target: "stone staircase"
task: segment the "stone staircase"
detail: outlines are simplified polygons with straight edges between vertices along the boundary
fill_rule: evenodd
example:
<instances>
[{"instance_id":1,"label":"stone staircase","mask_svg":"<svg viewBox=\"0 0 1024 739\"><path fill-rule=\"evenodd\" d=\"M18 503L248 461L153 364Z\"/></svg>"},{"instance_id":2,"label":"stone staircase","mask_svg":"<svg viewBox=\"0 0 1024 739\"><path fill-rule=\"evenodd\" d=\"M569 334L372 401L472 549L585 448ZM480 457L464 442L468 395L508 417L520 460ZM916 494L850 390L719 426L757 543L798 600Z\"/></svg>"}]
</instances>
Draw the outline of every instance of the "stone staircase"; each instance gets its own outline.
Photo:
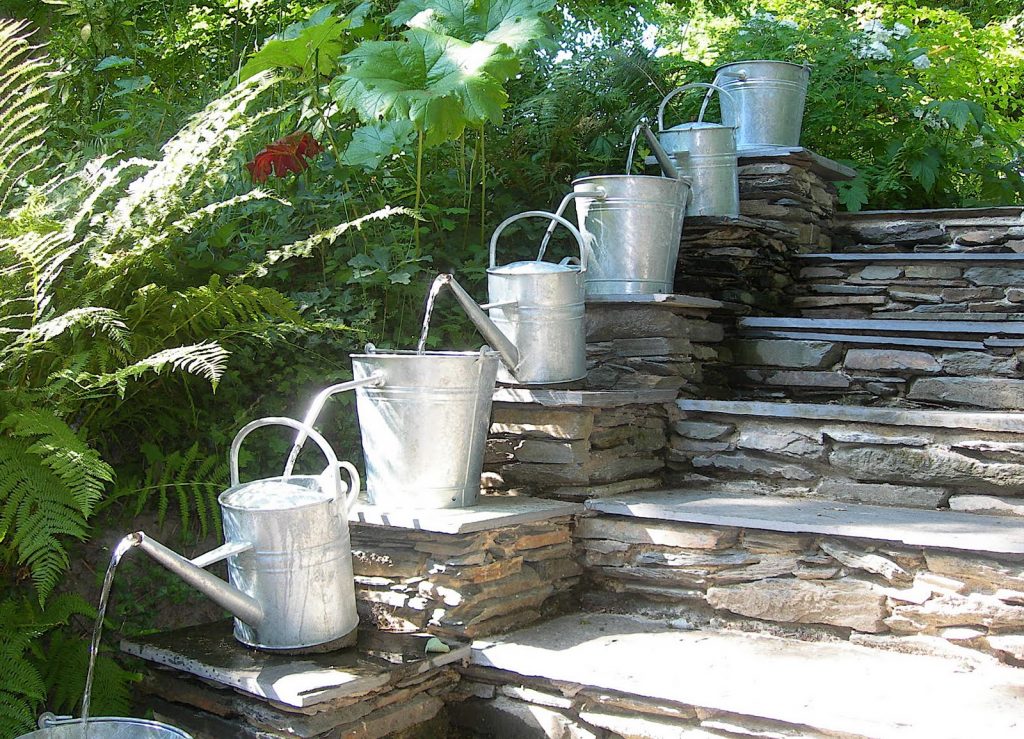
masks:
<instances>
[{"instance_id":1,"label":"stone staircase","mask_svg":"<svg viewBox=\"0 0 1024 739\"><path fill-rule=\"evenodd\" d=\"M608 297L587 302L588 378L565 389L497 389L479 506L445 511L391 511L363 505L350 518L362 632L357 652L296 658L255 654L201 629L143 639L123 647L156 665L141 686L160 715L202 737L443 737L452 723L473 736L608 739L791 737L994 739L1024 736L1024 382L1019 373L1024 321L1016 312L1024 247L1024 208L836 214L834 182L854 173L801 148L741 157L741 217L734 219L699 218L686 222L675 295Z\"/></svg>"},{"instance_id":2,"label":"stone staircase","mask_svg":"<svg viewBox=\"0 0 1024 739\"><path fill-rule=\"evenodd\" d=\"M572 536L584 574L579 611L501 636L478 638L449 712L459 725L497 737L1010 737L1024 734L1024 493L1024 384L1018 371L1024 328L1016 312L1024 222L1021 208L845 215L803 231L786 229L785 208L750 186L749 172L781 177L820 184L845 175L815 156L795 163L791 153L781 161L749 167L742 217L733 223L701 221L687 226L681 263L694 270L682 281L700 297L733 301L702 305L693 319L722 327L673 346L677 364L688 368L674 400L634 396L635 438L651 435L662 418L665 432L664 467L587 488L549 485L539 462L529 482L501 463L490 468L494 490L585 501ZM504 407L493 440L517 447L507 416L566 412L554 396L536 392ZM612 333L590 336L596 343L629 346L631 324L652 347L666 319L636 314L617 322L599 319ZM756 273L755 290L744 290L745 273ZM600 402L614 402L614 384Z\"/></svg>"}]
</instances>

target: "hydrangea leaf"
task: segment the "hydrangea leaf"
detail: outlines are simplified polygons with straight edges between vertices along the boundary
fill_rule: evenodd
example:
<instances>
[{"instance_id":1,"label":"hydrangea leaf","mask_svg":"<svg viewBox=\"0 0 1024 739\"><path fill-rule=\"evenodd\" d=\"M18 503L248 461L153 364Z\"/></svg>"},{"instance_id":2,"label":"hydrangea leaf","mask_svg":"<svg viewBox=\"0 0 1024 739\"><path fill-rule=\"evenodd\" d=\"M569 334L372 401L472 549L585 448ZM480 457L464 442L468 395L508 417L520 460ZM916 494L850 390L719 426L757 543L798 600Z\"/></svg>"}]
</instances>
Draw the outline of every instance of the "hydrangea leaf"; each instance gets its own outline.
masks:
<instances>
[{"instance_id":1,"label":"hydrangea leaf","mask_svg":"<svg viewBox=\"0 0 1024 739\"><path fill-rule=\"evenodd\" d=\"M552 27L542 16L554 8L554 0L402 0L388 18L392 24L424 29L452 36L467 42L482 41L499 44L505 44L518 53L527 49L537 41L551 35Z\"/></svg>"},{"instance_id":2,"label":"hydrangea leaf","mask_svg":"<svg viewBox=\"0 0 1024 739\"><path fill-rule=\"evenodd\" d=\"M348 70L331 81L331 94L343 110L355 110L362 121L367 123L386 118L392 120L409 119L417 130L424 133L427 146L460 137L466 125L481 125L487 121L498 123L508 97L501 83L515 72L519 62L508 47L483 41L469 43L424 29L412 29L403 32L403 40L365 42L343 58L349 65Z\"/></svg>"}]
</instances>

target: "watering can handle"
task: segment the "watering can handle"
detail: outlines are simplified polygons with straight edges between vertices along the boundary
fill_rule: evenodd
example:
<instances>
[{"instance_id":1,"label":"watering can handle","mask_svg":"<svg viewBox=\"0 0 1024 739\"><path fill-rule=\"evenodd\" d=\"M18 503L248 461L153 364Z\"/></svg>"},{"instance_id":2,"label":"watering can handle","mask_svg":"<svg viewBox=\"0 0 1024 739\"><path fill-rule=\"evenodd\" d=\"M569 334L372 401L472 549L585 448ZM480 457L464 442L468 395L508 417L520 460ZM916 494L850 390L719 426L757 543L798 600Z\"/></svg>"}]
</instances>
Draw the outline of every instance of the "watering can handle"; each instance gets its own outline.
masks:
<instances>
[{"instance_id":1,"label":"watering can handle","mask_svg":"<svg viewBox=\"0 0 1024 739\"><path fill-rule=\"evenodd\" d=\"M566 227L575 238L580 250L580 272L585 272L587 267L586 252L583 236L575 226L561 215L545 211L527 211L511 216L500 223L491 236L489 252L491 269L496 266L496 251L497 241L502 231L510 224L518 220L529 217L543 217L551 220Z\"/></svg>"},{"instance_id":2,"label":"watering can handle","mask_svg":"<svg viewBox=\"0 0 1024 739\"><path fill-rule=\"evenodd\" d=\"M665 131L664 123L663 119L665 110L669 101L679 93L687 89L700 88L707 88L708 92L705 95L700 111L697 122L702 122L705 111L711 95L714 91L718 91L721 95L725 95L731 102L733 99L731 93L715 83L694 82L685 84L673 90L664 97L659 106L657 114L658 129L659 133Z\"/></svg>"},{"instance_id":3,"label":"watering can handle","mask_svg":"<svg viewBox=\"0 0 1024 739\"><path fill-rule=\"evenodd\" d=\"M338 461L335 468L339 470L344 470L348 473L349 481L349 490L345 497L344 503L346 512L350 512L357 502L361 487L361 480L358 472L352 464L346 461Z\"/></svg>"},{"instance_id":4,"label":"watering can handle","mask_svg":"<svg viewBox=\"0 0 1024 739\"><path fill-rule=\"evenodd\" d=\"M335 492L339 491L341 482L339 471L340 464L335 453L326 440L319 432L297 420L285 417L268 417L252 421L239 430L232 443L229 454L230 482L232 488L240 483L238 463L238 454L242 441L255 429L267 426L287 426L304 433L320 447L328 463L328 469L333 470L333 480Z\"/></svg>"}]
</instances>

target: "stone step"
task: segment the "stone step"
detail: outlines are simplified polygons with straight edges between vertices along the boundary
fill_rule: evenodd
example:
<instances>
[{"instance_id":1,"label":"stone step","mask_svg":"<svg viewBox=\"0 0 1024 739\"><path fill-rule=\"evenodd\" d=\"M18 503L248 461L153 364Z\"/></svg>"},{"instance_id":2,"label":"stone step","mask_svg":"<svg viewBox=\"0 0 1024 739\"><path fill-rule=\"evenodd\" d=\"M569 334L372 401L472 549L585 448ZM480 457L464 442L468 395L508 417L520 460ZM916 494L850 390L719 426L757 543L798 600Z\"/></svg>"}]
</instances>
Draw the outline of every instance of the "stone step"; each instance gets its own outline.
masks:
<instances>
[{"instance_id":1,"label":"stone step","mask_svg":"<svg viewBox=\"0 0 1024 739\"><path fill-rule=\"evenodd\" d=\"M1024 210L1019 206L1001 207L895 211L867 211L856 213L837 213L834 223L836 237L834 246L845 253L856 252L921 252L1014 253L1024 249Z\"/></svg>"},{"instance_id":2,"label":"stone step","mask_svg":"<svg viewBox=\"0 0 1024 739\"><path fill-rule=\"evenodd\" d=\"M1024 295L1021 285L1024 274L1024 253L986 253L945 252L941 253L823 253L796 255L797 263L804 265L800 271L799 294L792 303L805 317L868 318L889 315L894 317L935 316L950 314L975 320L993 315L1019 315Z\"/></svg>"},{"instance_id":3,"label":"stone step","mask_svg":"<svg viewBox=\"0 0 1024 739\"><path fill-rule=\"evenodd\" d=\"M968 647L1016 665L1024 665L1024 525L1010 518L773 496L731 494L722 490L685 489L652 491L588 502L587 508L598 516L579 521L575 535L592 588L584 594L584 604L592 608L660 613L699 626L723 625L807 639L843 639L880 647L927 650L942 653L952 646Z\"/></svg>"},{"instance_id":4,"label":"stone step","mask_svg":"<svg viewBox=\"0 0 1024 739\"><path fill-rule=\"evenodd\" d=\"M811 643L726 631L678 630L663 621L603 613L580 613L500 637L474 643L470 666L464 669L463 688L476 696L449 708L455 722L497 736L536 737L734 737L738 735L769 737L885 737L949 739L977 736L998 739L1020 736L1024 728L1024 674L993 663L966 670L960 663L929 656L888 653L844 643Z\"/></svg>"},{"instance_id":5,"label":"stone step","mask_svg":"<svg viewBox=\"0 0 1024 739\"><path fill-rule=\"evenodd\" d=\"M734 492L750 492L905 507L942 508L1004 514L1020 511L1024 493L1024 413L942 411L824 404L679 399L675 404L668 449L669 482L682 487L728 489Z\"/></svg>"},{"instance_id":6,"label":"stone step","mask_svg":"<svg viewBox=\"0 0 1024 739\"><path fill-rule=\"evenodd\" d=\"M1024 409L1024 381L1019 380L1023 323L987 321L926 321L765 318L740 318L736 337L725 342L719 353L728 382L736 394L753 399L790 399L812 401L885 403L924 408L938 407L1008 410Z\"/></svg>"}]
</instances>

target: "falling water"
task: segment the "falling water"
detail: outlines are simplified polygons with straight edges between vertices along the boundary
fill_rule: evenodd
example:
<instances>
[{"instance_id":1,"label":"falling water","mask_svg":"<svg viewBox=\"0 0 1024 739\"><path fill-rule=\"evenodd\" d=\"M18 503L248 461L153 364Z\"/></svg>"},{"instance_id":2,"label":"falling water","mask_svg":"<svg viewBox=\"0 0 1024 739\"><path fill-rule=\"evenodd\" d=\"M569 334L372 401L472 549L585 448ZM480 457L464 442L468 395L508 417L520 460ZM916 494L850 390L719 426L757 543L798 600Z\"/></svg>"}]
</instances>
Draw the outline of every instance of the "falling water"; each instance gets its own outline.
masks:
<instances>
[{"instance_id":1,"label":"falling water","mask_svg":"<svg viewBox=\"0 0 1024 739\"><path fill-rule=\"evenodd\" d=\"M103 582L90 650L87 674L82 703L82 739L87 739L89 731L88 723L90 712L91 695L95 665L98 654L104 619L110 592L118 563L128 550L139 543L138 534L130 534L119 541L112 553L109 565Z\"/></svg>"},{"instance_id":2,"label":"falling water","mask_svg":"<svg viewBox=\"0 0 1024 739\"><path fill-rule=\"evenodd\" d=\"M430 322L433 309L436 298L442 288L451 281L451 274L440 274L434 279L427 297L421 332L417 346L417 353L421 354L425 353L426 341L429 330Z\"/></svg>"}]
</instances>

